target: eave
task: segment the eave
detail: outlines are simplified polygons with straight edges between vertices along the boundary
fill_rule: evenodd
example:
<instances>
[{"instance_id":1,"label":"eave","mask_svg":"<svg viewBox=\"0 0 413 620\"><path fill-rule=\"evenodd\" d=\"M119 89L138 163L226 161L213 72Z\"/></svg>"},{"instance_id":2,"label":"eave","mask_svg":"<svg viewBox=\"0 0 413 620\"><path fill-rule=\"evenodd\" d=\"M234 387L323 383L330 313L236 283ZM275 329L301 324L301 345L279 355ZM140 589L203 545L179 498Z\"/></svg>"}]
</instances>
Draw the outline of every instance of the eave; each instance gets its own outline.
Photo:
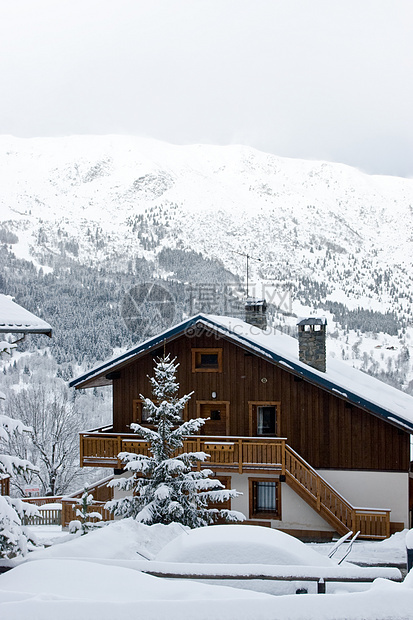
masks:
<instances>
[{"instance_id":1,"label":"eave","mask_svg":"<svg viewBox=\"0 0 413 620\"><path fill-rule=\"evenodd\" d=\"M0 293L0 333L9 334L41 334L52 337L52 327L45 321L24 308L18 304L9 296Z\"/></svg>"},{"instance_id":2,"label":"eave","mask_svg":"<svg viewBox=\"0 0 413 620\"><path fill-rule=\"evenodd\" d=\"M73 387L79 389L112 385L112 379L108 377L109 373L118 371L129 364L132 360L135 361L144 355L165 345L181 336L186 330L191 328L203 319L202 314L182 322L174 327L165 331L154 337L129 350L123 354L93 369L76 379L74 379L69 383L69 387Z\"/></svg>"}]
</instances>

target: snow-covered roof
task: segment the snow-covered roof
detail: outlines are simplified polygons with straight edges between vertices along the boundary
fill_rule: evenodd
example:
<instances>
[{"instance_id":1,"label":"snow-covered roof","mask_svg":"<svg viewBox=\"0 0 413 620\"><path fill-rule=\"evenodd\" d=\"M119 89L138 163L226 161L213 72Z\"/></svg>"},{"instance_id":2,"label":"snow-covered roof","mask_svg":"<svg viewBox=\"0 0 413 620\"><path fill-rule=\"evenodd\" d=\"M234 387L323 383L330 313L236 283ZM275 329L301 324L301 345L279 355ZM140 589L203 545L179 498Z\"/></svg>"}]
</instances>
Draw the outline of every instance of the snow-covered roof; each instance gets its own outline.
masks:
<instances>
[{"instance_id":1,"label":"snow-covered roof","mask_svg":"<svg viewBox=\"0 0 413 620\"><path fill-rule=\"evenodd\" d=\"M51 337L52 333L52 327L46 322L13 301L12 297L0 293L0 333L22 333L45 334Z\"/></svg>"},{"instance_id":2,"label":"snow-covered roof","mask_svg":"<svg viewBox=\"0 0 413 620\"><path fill-rule=\"evenodd\" d=\"M318 371L298 359L298 341L271 328L262 330L237 318L199 314L167 330L88 372L70 383L71 387L88 387L111 384L107 375L128 363L131 359L159 346L184 334L193 335L195 328L204 328L217 333L262 357L349 402L384 418L407 431L413 433L413 397L383 382L332 357L328 357L326 372Z\"/></svg>"}]
</instances>

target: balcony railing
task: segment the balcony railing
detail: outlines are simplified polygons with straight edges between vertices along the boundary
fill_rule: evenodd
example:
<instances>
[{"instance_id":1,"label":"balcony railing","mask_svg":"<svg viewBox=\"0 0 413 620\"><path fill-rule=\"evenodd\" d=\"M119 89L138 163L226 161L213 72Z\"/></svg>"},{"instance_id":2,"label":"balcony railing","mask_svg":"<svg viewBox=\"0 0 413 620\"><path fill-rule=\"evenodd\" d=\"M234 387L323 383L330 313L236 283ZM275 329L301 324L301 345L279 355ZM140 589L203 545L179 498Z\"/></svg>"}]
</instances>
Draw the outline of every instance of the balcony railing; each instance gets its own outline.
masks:
<instances>
[{"instance_id":1,"label":"balcony railing","mask_svg":"<svg viewBox=\"0 0 413 620\"><path fill-rule=\"evenodd\" d=\"M284 456L286 439L276 437L264 438L221 436L215 437L192 436L184 441L182 452L205 452L210 456L203 465L214 470L227 469L236 469L240 474L244 471L261 469L282 471L282 464L285 460ZM119 434L107 432L108 427L80 434L80 466L91 466L121 468L122 464L118 457L119 452L127 452L145 455L149 455L149 444L135 434Z\"/></svg>"}]
</instances>

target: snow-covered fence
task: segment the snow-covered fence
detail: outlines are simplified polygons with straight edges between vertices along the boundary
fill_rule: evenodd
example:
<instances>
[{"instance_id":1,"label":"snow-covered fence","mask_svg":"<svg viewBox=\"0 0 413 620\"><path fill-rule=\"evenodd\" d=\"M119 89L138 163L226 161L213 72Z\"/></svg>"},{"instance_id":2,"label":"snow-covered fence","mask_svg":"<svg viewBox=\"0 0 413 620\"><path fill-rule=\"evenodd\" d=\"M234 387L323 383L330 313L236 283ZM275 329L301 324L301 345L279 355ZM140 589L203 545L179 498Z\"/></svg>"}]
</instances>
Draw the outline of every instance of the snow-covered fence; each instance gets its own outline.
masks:
<instances>
[{"instance_id":1,"label":"snow-covered fence","mask_svg":"<svg viewBox=\"0 0 413 620\"><path fill-rule=\"evenodd\" d=\"M156 577L201 580L262 580L300 582L317 582L317 594L325 594L327 582L342 583L369 583L378 578L383 578L398 582L402 581L402 574L397 568L387 567L375 567L369 568L365 567L317 566L292 566L250 565L241 569L240 565L225 564L219 565L188 563L180 563L151 561L148 569L148 563L139 563L141 571ZM134 566L137 570L137 562Z\"/></svg>"},{"instance_id":2,"label":"snow-covered fence","mask_svg":"<svg viewBox=\"0 0 413 620\"><path fill-rule=\"evenodd\" d=\"M76 501L81 495L81 491L74 493L72 497L54 496L48 496L32 498L24 498L25 502L39 506L40 517L31 517L26 525L61 525L63 528L68 527L70 522L76 519ZM107 487L107 482L113 477L110 476L89 487L93 492L97 487L102 496L107 496L109 500L113 494L113 490ZM93 510L91 507L90 512L99 512L102 516L102 521L114 520L114 515L104 508L106 501L99 501L93 504ZM52 509L49 505L58 504L59 508ZM97 518L91 518L91 522L96 522Z\"/></svg>"},{"instance_id":3,"label":"snow-covered fence","mask_svg":"<svg viewBox=\"0 0 413 620\"><path fill-rule=\"evenodd\" d=\"M23 498L23 501L27 503L33 504L40 507L46 504L49 504L60 503L62 499L62 496L45 496L41 497L37 497Z\"/></svg>"},{"instance_id":4,"label":"snow-covered fence","mask_svg":"<svg viewBox=\"0 0 413 620\"><path fill-rule=\"evenodd\" d=\"M38 508L39 515L26 516L24 519L24 525L61 525L61 521L62 505L59 503L45 503Z\"/></svg>"},{"instance_id":5,"label":"snow-covered fence","mask_svg":"<svg viewBox=\"0 0 413 620\"><path fill-rule=\"evenodd\" d=\"M62 528L68 527L70 522L77 519L76 510L79 506L77 503L75 498L69 498L67 497L62 500L62 505L61 522ZM114 519L114 514L105 509L105 502L96 502L88 508L88 511L98 513L102 515L102 521L108 521ZM93 517L89 520L93 522L98 522L98 519Z\"/></svg>"},{"instance_id":6,"label":"snow-covered fence","mask_svg":"<svg viewBox=\"0 0 413 620\"><path fill-rule=\"evenodd\" d=\"M109 475L102 479L87 486L86 488L89 493L93 495L94 500L100 502L106 502L113 499L113 488L108 486L108 482L113 479L113 475ZM81 498L85 490L85 488L83 487L77 491L71 493L70 496L72 498Z\"/></svg>"}]
</instances>

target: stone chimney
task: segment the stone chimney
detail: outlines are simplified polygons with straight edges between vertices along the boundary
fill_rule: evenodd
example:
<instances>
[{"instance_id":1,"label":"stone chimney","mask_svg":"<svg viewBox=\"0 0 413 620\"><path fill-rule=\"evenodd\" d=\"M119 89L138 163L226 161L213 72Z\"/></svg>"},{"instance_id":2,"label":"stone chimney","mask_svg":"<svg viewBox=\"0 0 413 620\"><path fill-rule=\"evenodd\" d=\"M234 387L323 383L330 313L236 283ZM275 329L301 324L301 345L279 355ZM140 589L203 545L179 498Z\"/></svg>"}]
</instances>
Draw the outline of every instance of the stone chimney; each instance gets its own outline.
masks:
<instances>
[{"instance_id":1,"label":"stone chimney","mask_svg":"<svg viewBox=\"0 0 413 620\"><path fill-rule=\"evenodd\" d=\"M308 318L301 320L298 324L299 356L300 361L322 372L326 372L326 329L327 321L323 316L322 318Z\"/></svg>"},{"instance_id":2,"label":"stone chimney","mask_svg":"<svg viewBox=\"0 0 413 620\"><path fill-rule=\"evenodd\" d=\"M245 307L245 322L255 326L263 330L265 330L267 326L267 322L266 313L267 305L265 300L251 299L246 300Z\"/></svg>"}]
</instances>

